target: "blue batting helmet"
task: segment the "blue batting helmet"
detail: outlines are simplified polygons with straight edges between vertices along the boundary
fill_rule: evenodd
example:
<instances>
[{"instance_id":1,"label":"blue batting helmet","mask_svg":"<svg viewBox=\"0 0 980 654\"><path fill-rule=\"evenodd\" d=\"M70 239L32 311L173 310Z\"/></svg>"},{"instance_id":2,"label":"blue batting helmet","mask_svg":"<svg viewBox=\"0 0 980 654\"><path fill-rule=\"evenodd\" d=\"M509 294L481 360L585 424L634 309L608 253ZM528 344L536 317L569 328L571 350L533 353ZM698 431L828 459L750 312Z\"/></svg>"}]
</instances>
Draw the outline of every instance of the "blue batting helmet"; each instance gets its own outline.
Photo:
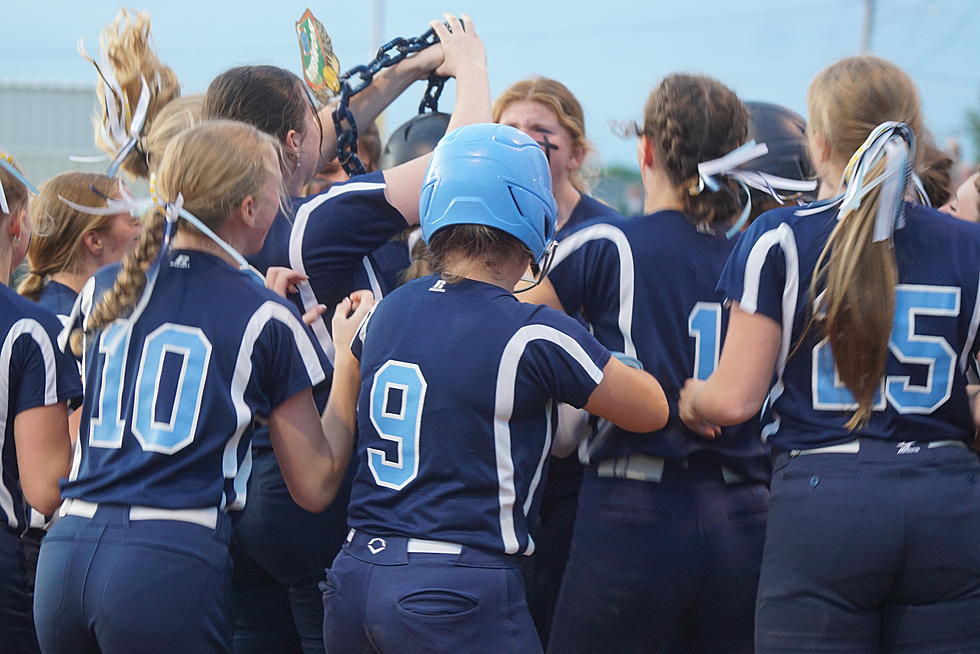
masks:
<instances>
[{"instance_id":1,"label":"blue batting helmet","mask_svg":"<svg viewBox=\"0 0 980 654\"><path fill-rule=\"evenodd\" d=\"M459 128L442 138L434 151L420 194L420 212L422 233L426 243L442 228L458 224L477 224L497 228L515 237L529 248L536 263L542 259L556 232L557 208L552 192L550 172L547 160L539 145L523 132L508 126L496 124L476 124Z\"/></svg>"}]
</instances>

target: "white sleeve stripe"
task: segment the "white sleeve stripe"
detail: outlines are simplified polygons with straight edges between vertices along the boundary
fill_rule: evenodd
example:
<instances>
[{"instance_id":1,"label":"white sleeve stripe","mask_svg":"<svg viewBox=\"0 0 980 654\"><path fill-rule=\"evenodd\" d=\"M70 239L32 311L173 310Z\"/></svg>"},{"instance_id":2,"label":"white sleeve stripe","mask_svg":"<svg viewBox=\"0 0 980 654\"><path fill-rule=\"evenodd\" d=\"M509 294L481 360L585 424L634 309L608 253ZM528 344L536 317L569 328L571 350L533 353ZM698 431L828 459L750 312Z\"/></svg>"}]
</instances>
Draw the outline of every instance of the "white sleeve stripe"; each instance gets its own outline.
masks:
<instances>
[{"instance_id":1,"label":"white sleeve stripe","mask_svg":"<svg viewBox=\"0 0 980 654\"><path fill-rule=\"evenodd\" d=\"M34 319L22 318L13 324L0 348L0 388L10 389L10 364L15 342L23 335L28 335L37 345L44 361L44 406L50 406L58 403L57 382L57 368L53 344L50 337L41 324ZM15 530L19 530L20 522L14 511L13 496L6 486L0 483L0 506L7 517L7 524ZM0 452L2 452L5 444L7 423L10 397L0 403ZM0 462L0 473L2 473L2 462Z\"/></svg>"},{"instance_id":2,"label":"white sleeve stripe","mask_svg":"<svg viewBox=\"0 0 980 654\"><path fill-rule=\"evenodd\" d=\"M970 354L977 334L978 326L980 326L980 281L978 281L977 295L973 312L969 326L966 340L960 357L959 366L961 373L965 372Z\"/></svg>"},{"instance_id":3,"label":"white sleeve stripe","mask_svg":"<svg viewBox=\"0 0 980 654\"><path fill-rule=\"evenodd\" d=\"M307 275L302 249L306 226L313 211L329 199L351 192L384 190L385 183L354 182L336 186L306 202L299 207L294 220L289 239L289 260L291 269ZM335 352L333 342L326 322L329 312L314 322L311 327L332 366L335 360ZM303 282L297 285L304 310L308 311L319 303L309 282Z\"/></svg>"},{"instance_id":4,"label":"white sleeve stripe","mask_svg":"<svg viewBox=\"0 0 980 654\"><path fill-rule=\"evenodd\" d=\"M363 266L366 272L371 289L376 301L382 299L383 293L376 273L372 265L368 256L364 256L362 260Z\"/></svg>"},{"instance_id":5,"label":"white sleeve stripe","mask_svg":"<svg viewBox=\"0 0 980 654\"><path fill-rule=\"evenodd\" d=\"M636 358L636 350L632 335L632 322L634 302L635 271L632 250L626 235L615 225L600 223L580 230L559 242L552 265L554 271L567 257L584 245L592 241L605 239L611 241L616 248L619 258L619 309L618 324L623 340L623 350L626 355Z\"/></svg>"},{"instance_id":6,"label":"white sleeve stripe","mask_svg":"<svg viewBox=\"0 0 980 654\"><path fill-rule=\"evenodd\" d=\"M504 550L508 554L518 553L519 544L514 523L514 510L516 499L514 468L511 445L510 420L513 414L515 391L520 361L529 343L535 340L546 340L560 347L579 364L588 375L598 384L602 382L603 374L581 345L570 336L550 326L537 324L523 327L517 331L504 348L498 369L495 394L494 433L495 455L498 479L499 517ZM546 448L550 448L550 430L546 437Z\"/></svg>"},{"instance_id":7,"label":"white sleeve stripe","mask_svg":"<svg viewBox=\"0 0 980 654\"><path fill-rule=\"evenodd\" d=\"M785 261L785 279L781 307L782 314L780 351L777 363L777 380L771 389L763 406L763 411L780 397L785 388L782 379L792 342L792 332L797 302L800 291L799 257L794 234L788 225L782 223L777 227L763 234L754 245L746 262L745 279L742 297L739 303L741 309L749 313L757 312L758 296L762 270L769 251L774 246L779 246L783 253ZM773 422L763 426L761 437L764 442L779 429L779 416L774 414Z\"/></svg>"},{"instance_id":8,"label":"white sleeve stripe","mask_svg":"<svg viewBox=\"0 0 980 654\"><path fill-rule=\"evenodd\" d=\"M252 422L252 413L245 399L245 392L253 371L252 356L255 344L266 325L273 320L279 321L291 330L295 342L313 386L325 380L325 374L319 362L315 349L303 327L287 307L270 300L261 305L251 317L244 331L234 370L230 392L236 415L236 430L226 443L222 461L223 474L226 479L234 479L234 486L237 496L233 503L222 508L233 510L243 508L245 500L245 487L250 466L243 465L239 468L237 457L238 445L246 429Z\"/></svg>"}]
</instances>

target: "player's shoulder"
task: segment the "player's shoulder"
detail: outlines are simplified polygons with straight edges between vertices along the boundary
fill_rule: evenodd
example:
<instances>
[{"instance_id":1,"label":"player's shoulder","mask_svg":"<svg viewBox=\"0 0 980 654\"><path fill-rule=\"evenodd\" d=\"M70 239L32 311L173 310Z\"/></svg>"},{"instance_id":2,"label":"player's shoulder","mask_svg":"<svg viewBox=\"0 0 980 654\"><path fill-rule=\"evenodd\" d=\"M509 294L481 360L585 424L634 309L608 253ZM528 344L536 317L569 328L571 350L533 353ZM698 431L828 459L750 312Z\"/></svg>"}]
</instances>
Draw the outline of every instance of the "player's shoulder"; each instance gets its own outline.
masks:
<instances>
[{"instance_id":1,"label":"player's shoulder","mask_svg":"<svg viewBox=\"0 0 980 654\"><path fill-rule=\"evenodd\" d=\"M381 171L375 171L367 174L355 176L344 182L337 182L322 192L312 195L292 198L290 204L292 213L295 218L326 210L335 204L338 199L351 199L385 190L385 180Z\"/></svg>"},{"instance_id":2,"label":"player's shoulder","mask_svg":"<svg viewBox=\"0 0 980 654\"><path fill-rule=\"evenodd\" d=\"M13 326L23 320L31 321L37 323L52 337L56 337L61 328L61 323L55 314L50 309L21 296L4 285L0 284L0 307L2 307L0 323L5 337Z\"/></svg>"}]
</instances>

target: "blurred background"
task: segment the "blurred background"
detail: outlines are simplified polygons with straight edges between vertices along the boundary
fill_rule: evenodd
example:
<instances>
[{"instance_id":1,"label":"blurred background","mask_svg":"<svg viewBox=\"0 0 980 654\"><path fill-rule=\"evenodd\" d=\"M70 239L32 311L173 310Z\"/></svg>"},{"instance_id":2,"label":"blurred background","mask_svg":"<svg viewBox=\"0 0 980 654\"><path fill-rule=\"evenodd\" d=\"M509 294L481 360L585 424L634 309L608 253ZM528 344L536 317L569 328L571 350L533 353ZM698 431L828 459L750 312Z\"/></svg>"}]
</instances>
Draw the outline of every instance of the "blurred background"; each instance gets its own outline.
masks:
<instances>
[{"instance_id":1,"label":"blurred background","mask_svg":"<svg viewBox=\"0 0 980 654\"><path fill-rule=\"evenodd\" d=\"M303 1L187 2L183 0L147 0L129 7L150 12L159 57L178 73L184 93L203 92L214 75L234 65L268 63L302 73L294 23L309 5L331 36L343 70L370 60L379 45L394 37L419 35L444 11L470 14L486 46L492 93L497 94L513 82L533 74L550 76L568 85L585 107L589 139L595 148L592 164L597 182L596 195L628 214L640 211L633 138L622 138L614 127L639 118L648 92L663 75L675 71L707 73L733 87L743 99L781 103L805 115L805 90L814 73L841 57L865 51L889 58L911 74L921 91L927 125L938 143L966 166L980 155L980 0L707 0L686 3L657 0L496 0L492 2L469 0L363 0L314 4ZM100 30L112 20L121 4L104 0L69 1L5 0L0 56L0 149L13 154L37 182L71 168L104 170L106 163L79 164L67 157L98 154L92 143L91 117L95 110L94 70L75 50L80 38L94 55ZM382 138L416 113L425 85L418 82L388 109L380 123ZM454 91L450 82L439 108L451 112Z\"/></svg>"}]
</instances>

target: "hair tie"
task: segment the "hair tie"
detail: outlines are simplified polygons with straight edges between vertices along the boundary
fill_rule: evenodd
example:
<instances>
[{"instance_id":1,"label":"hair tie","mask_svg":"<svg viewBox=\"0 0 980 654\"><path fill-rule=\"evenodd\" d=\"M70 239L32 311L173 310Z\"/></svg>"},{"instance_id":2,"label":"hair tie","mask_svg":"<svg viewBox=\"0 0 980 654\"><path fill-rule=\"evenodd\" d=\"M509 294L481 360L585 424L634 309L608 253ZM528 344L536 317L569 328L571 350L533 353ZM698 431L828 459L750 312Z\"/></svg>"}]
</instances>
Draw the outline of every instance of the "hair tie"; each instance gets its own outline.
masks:
<instances>
[{"instance_id":1,"label":"hair tie","mask_svg":"<svg viewBox=\"0 0 980 654\"><path fill-rule=\"evenodd\" d=\"M797 215L807 215L819 212L834 206L838 207L837 220L859 207L864 198L876 187L882 186L875 218L872 239L874 243L891 239L896 230L904 227L904 201L907 188L911 185L917 196L918 201L925 206L931 206L920 180L914 171L916 142L913 130L905 123L894 121L886 121L875 128L850 159L843 173L845 191L836 197L813 205L804 210L797 211ZM884 173L872 180L867 179L871 171L883 159L887 160Z\"/></svg>"}]
</instances>

